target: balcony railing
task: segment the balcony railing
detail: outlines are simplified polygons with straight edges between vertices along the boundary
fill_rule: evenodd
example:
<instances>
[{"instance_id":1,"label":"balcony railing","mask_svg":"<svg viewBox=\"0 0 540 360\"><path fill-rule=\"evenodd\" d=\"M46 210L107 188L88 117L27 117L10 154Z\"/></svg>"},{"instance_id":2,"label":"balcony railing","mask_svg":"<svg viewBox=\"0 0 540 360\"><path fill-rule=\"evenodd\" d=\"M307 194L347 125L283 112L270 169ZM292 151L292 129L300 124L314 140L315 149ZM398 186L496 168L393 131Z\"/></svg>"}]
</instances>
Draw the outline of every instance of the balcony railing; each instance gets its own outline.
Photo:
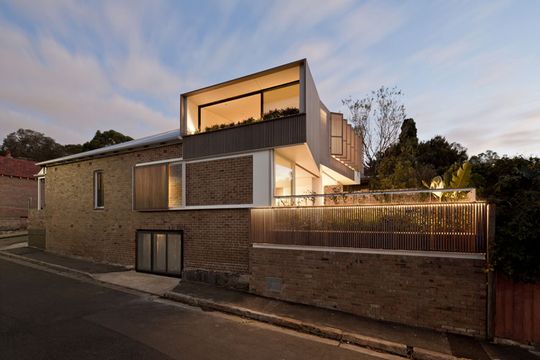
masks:
<instances>
[{"instance_id":1,"label":"balcony railing","mask_svg":"<svg viewBox=\"0 0 540 360\"><path fill-rule=\"evenodd\" d=\"M188 135L183 138L183 159L190 159L215 155L239 152L273 147L287 145L297 144L306 142L306 114L297 114L294 115L251 123L192 135Z\"/></svg>"},{"instance_id":2,"label":"balcony railing","mask_svg":"<svg viewBox=\"0 0 540 360\"><path fill-rule=\"evenodd\" d=\"M392 204L407 204L449 202L476 202L476 188L455 188L453 189L427 189L409 190L411 189L388 191L373 191L345 192L325 194L311 194L287 196L274 196L274 206L280 207L315 206L327 205L332 206Z\"/></svg>"},{"instance_id":3,"label":"balcony railing","mask_svg":"<svg viewBox=\"0 0 540 360\"><path fill-rule=\"evenodd\" d=\"M299 207L251 209L251 243L260 243L284 245L330 247L361 248L402 250L486 253L489 205L482 202L469 202L465 203L436 203L428 204L343 206Z\"/></svg>"}]
</instances>

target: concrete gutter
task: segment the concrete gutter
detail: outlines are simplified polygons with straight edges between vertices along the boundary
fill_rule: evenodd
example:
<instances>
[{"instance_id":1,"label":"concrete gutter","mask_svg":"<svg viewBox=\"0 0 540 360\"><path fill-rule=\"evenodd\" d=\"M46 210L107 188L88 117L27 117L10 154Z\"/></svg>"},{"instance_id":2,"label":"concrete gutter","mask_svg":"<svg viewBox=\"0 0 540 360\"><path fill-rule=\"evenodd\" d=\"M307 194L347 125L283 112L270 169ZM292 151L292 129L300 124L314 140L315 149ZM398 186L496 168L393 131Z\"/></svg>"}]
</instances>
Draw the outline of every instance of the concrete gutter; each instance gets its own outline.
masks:
<instances>
[{"instance_id":1,"label":"concrete gutter","mask_svg":"<svg viewBox=\"0 0 540 360\"><path fill-rule=\"evenodd\" d=\"M19 237L26 236L28 235L28 231L22 231L18 232L15 232L6 234L2 234L0 235L0 239L10 238L14 238Z\"/></svg>"},{"instance_id":2,"label":"concrete gutter","mask_svg":"<svg viewBox=\"0 0 540 360\"><path fill-rule=\"evenodd\" d=\"M0 257L5 257L21 261L27 262L44 267L55 270L61 273L67 273L75 275L82 276L94 279L93 275L90 273L63 266L42 261L11 253L6 251L0 251Z\"/></svg>"},{"instance_id":3,"label":"concrete gutter","mask_svg":"<svg viewBox=\"0 0 540 360\"><path fill-rule=\"evenodd\" d=\"M171 291L163 295L164 298L204 309L214 310L278 326L313 335L338 341L344 343L351 344L365 348L406 358L424 360L468 360L465 358L459 358L452 355L446 354L404 344L348 332L335 328L323 326L317 324L300 321L296 319L260 312L245 308L196 297Z\"/></svg>"}]
</instances>

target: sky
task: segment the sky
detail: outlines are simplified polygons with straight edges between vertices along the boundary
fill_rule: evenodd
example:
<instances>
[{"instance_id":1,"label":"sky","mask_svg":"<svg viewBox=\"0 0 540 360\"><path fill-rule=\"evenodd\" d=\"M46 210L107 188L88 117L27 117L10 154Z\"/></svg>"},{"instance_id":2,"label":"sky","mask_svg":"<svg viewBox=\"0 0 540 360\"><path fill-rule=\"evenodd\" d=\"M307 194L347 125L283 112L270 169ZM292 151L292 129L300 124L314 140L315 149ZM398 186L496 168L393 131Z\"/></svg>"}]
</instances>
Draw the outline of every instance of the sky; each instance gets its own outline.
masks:
<instances>
[{"instance_id":1,"label":"sky","mask_svg":"<svg viewBox=\"0 0 540 360\"><path fill-rule=\"evenodd\" d=\"M63 144L87 142L97 130L113 129L136 138L179 127L179 94L202 87L303 58L307 58L322 101L333 111L345 111L340 100L347 97L361 98L383 85L402 89L408 116L415 119L421 141L439 134L468 148L470 156L490 149L504 155L540 155L540 1L352 1L348 0L222 1L52 1L0 0L0 138L22 127L42 132Z\"/></svg>"}]
</instances>

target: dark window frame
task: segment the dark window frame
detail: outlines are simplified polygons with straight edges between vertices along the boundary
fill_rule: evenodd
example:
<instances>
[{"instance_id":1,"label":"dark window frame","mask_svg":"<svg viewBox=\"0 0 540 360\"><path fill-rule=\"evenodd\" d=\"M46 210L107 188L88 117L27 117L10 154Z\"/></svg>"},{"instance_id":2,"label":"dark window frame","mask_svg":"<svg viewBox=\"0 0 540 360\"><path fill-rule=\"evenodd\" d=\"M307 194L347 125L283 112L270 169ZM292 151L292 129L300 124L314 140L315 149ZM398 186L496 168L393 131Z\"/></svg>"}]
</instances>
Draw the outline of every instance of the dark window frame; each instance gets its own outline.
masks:
<instances>
[{"instance_id":1,"label":"dark window frame","mask_svg":"<svg viewBox=\"0 0 540 360\"><path fill-rule=\"evenodd\" d=\"M171 230L149 229L136 229L135 234L135 271L143 273L154 274L180 278L182 277L182 273L184 269L184 230ZM180 273L158 272L152 271L154 260L154 245L155 237L153 236L157 233L162 233L166 234L166 250L168 247L168 234L171 233L175 234L179 234L181 238L180 245L180 252L181 250L180 259ZM138 247L138 233L149 233L151 236L150 254L151 270L139 270L138 266L139 262ZM168 269L168 255L166 252L165 261L165 268Z\"/></svg>"},{"instance_id":2,"label":"dark window frame","mask_svg":"<svg viewBox=\"0 0 540 360\"><path fill-rule=\"evenodd\" d=\"M260 117L263 118L264 104L264 92L266 92L295 85L300 85L300 80L296 80L294 81L278 85L239 95L219 100L204 104L198 105L198 130L201 131L201 109L206 107L215 105L239 99L260 94ZM301 92L300 88L299 97L299 102L300 100Z\"/></svg>"},{"instance_id":3,"label":"dark window frame","mask_svg":"<svg viewBox=\"0 0 540 360\"><path fill-rule=\"evenodd\" d=\"M96 210L100 210L105 208L104 199L104 191L103 174L103 170L95 170L93 173L93 199L94 209ZM98 176L101 183L99 189L98 186ZM101 199L100 198L100 191L101 193ZM100 205L99 200L101 200L101 203Z\"/></svg>"}]
</instances>

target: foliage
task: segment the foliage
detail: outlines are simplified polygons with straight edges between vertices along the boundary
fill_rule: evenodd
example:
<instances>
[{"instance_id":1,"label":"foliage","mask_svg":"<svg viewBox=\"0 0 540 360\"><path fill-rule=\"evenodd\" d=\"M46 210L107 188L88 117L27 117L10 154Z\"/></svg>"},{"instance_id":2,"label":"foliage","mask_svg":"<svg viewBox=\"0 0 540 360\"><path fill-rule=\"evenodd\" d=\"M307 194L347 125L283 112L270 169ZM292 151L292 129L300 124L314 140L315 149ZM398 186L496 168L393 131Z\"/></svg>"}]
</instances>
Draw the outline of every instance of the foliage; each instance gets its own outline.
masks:
<instances>
[{"instance_id":1,"label":"foliage","mask_svg":"<svg viewBox=\"0 0 540 360\"><path fill-rule=\"evenodd\" d=\"M107 131L102 132L98 130L90 141L83 144L82 147L82 151L87 151L121 143L132 140L134 139L129 136L127 136L121 133L111 129Z\"/></svg>"},{"instance_id":2,"label":"foliage","mask_svg":"<svg viewBox=\"0 0 540 360\"><path fill-rule=\"evenodd\" d=\"M420 185L416 171L416 154L418 143L417 132L415 123L413 119L406 119L401 126L401 132L399 136L399 142L391 146L382 154L378 158L373 164L375 174L375 178L370 182L370 186L374 189L386 189L415 188Z\"/></svg>"},{"instance_id":3,"label":"foliage","mask_svg":"<svg viewBox=\"0 0 540 360\"><path fill-rule=\"evenodd\" d=\"M15 132L8 134L3 141L2 150L5 153L9 151L13 157L29 159L38 162L47 160L65 155L65 151L62 145L58 144L54 139L46 136L42 133L27 129L20 129Z\"/></svg>"},{"instance_id":4,"label":"foliage","mask_svg":"<svg viewBox=\"0 0 540 360\"><path fill-rule=\"evenodd\" d=\"M389 148L397 142L400 126L406 117L405 105L401 102L402 92L396 88L389 88L382 86L377 90L371 92L371 94L361 99L353 99L350 97L342 100L342 104L348 109L350 120L356 132L362 137L364 145L364 165L368 169L374 161Z\"/></svg>"},{"instance_id":5,"label":"foliage","mask_svg":"<svg viewBox=\"0 0 540 360\"><path fill-rule=\"evenodd\" d=\"M437 175L441 175L441 176L447 172L446 176L443 176L444 180L449 184L451 174L456 170L456 168L450 169L453 164L461 164L468 159L467 153L465 148L456 142L450 144L443 136L435 136L432 139L419 143L417 151L417 162L425 167L425 174L421 175L423 180L429 179Z\"/></svg>"},{"instance_id":6,"label":"foliage","mask_svg":"<svg viewBox=\"0 0 540 360\"><path fill-rule=\"evenodd\" d=\"M298 108L290 107L286 107L288 108L281 109L277 109L271 110L263 115L263 120L268 120L272 119L277 118L299 114L299 110Z\"/></svg>"},{"instance_id":7,"label":"foliage","mask_svg":"<svg viewBox=\"0 0 540 360\"><path fill-rule=\"evenodd\" d=\"M263 120L268 120L293 115L299 113L299 108L294 108L288 107L288 108L272 110L264 114L263 115L262 119L256 119L251 117L242 121L236 122L218 124L211 126L205 127L205 132L213 131L247 124Z\"/></svg>"},{"instance_id":8,"label":"foliage","mask_svg":"<svg viewBox=\"0 0 540 360\"><path fill-rule=\"evenodd\" d=\"M501 158L494 152L490 151L471 158L472 167L472 181L477 186L478 195L496 206L495 239L492 249L491 265L496 269L521 281L540 281L540 228L537 223L540 218L540 158L525 158L521 156L510 158L505 156Z\"/></svg>"},{"instance_id":9,"label":"foliage","mask_svg":"<svg viewBox=\"0 0 540 360\"><path fill-rule=\"evenodd\" d=\"M415 123L413 119L406 119L403 123L398 143L391 146L372 163L372 173L374 177L370 182L370 188L375 189L385 189L416 188L421 187L424 183L429 185L434 177L441 176L445 184L450 184L453 174L467 158L466 150L460 145L456 143L451 144L443 137L437 136L427 141L419 142Z\"/></svg>"},{"instance_id":10,"label":"foliage","mask_svg":"<svg viewBox=\"0 0 540 360\"><path fill-rule=\"evenodd\" d=\"M3 153L9 151L13 157L30 159L39 162L63 156L82 152L131 140L132 138L113 130L101 132L97 131L93 139L83 144L69 144L64 146L58 143L53 139L46 136L42 133L27 129L19 129L18 131L8 134L4 140L1 149Z\"/></svg>"},{"instance_id":11,"label":"foliage","mask_svg":"<svg viewBox=\"0 0 540 360\"><path fill-rule=\"evenodd\" d=\"M469 186L471 177L471 171L472 165L468 162L464 162L462 166L459 168L457 170L452 176L452 178L449 185L450 188L464 188L468 186Z\"/></svg>"}]
</instances>

